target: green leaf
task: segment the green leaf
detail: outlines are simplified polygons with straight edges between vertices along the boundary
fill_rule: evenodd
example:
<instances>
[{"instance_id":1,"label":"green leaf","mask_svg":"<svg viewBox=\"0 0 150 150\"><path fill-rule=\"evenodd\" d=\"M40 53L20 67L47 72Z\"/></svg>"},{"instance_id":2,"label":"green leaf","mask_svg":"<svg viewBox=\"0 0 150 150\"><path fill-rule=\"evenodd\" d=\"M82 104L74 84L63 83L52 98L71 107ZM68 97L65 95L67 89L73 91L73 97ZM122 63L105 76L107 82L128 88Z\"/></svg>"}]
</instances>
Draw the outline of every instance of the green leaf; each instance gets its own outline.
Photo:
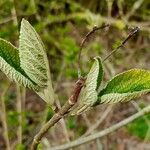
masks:
<instances>
[{"instance_id":1,"label":"green leaf","mask_svg":"<svg viewBox=\"0 0 150 150\"><path fill-rule=\"evenodd\" d=\"M20 32L19 49L20 62L21 66L29 77L40 87L40 91L36 91L39 96L48 103L51 104L53 104L54 100L54 92L52 86L50 72L48 61L44 45L41 40L40 37L34 29L29 23L29 22L24 19L22 19Z\"/></svg>"},{"instance_id":2,"label":"green leaf","mask_svg":"<svg viewBox=\"0 0 150 150\"><path fill-rule=\"evenodd\" d=\"M77 115L87 110L97 101L98 95L97 91L101 83L103 76L103 69L101 59L100 57L96 57L94 63L87 76L87 78L85 82L85 86L82 88L80 93L79 96L77 104L73 107L73 113L72 113L73 115L77 114Z\"/></svg>"},{"instance_id":3,"label":"green leaf","mask_svg":"<svg viewBox=\"0 0 150 150\"><path fill-rule=\"evenodd\" d=\"M116 76L110 81L109 81L107 85L99 94L99 98L98 103L113 103L130 101L131 100L141 96L149 92L150 92L150 71L148 70L135 69L131 69L131 70L121 73Z\"/></svg>"},{"instance_id":4,"label":"green leaf","mask_svg":"<svg viewBox=\"0 0 150 150\"><path fill-rule=\"evenodd\" d=\"M38 91L39 87L38 86L25 72L20 66L19 52L17 48L15 47L10 43L2 39L0 39L0 67L1 71L5 73L9 79L18 83L22 85L31 89L36 90Z\"/></svg>"}]
</instances>

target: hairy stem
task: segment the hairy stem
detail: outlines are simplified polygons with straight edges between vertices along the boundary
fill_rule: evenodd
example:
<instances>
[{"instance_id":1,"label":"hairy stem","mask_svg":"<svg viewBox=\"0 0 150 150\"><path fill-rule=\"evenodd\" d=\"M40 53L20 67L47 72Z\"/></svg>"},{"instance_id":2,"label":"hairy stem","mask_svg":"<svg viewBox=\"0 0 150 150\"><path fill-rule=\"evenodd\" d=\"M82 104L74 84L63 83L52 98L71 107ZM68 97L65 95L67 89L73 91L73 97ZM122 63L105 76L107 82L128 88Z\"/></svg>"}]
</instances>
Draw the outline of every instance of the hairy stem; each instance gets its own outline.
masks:
<instances>
[{"instance_id":1,"label":"hairy stem","mask_svg":"<svg viewBox=\"0 0 150 150\"><path fill-rule=\"evenodd\" d=\"M31 150L36 150L39 143L43 136L47 133L49 129L53 126L62 118L67 114L68 114L70 109L77 101L80 91L84 84L85 80L84 78L79 78L77 82L76 81L75 86L72 94L70 98L69 99L65 104L58 112L59 113L55 113L53 117L45 124L44 124L40 130L34 138L34 139L31 146Z\"/></svg>"}]
</instances>

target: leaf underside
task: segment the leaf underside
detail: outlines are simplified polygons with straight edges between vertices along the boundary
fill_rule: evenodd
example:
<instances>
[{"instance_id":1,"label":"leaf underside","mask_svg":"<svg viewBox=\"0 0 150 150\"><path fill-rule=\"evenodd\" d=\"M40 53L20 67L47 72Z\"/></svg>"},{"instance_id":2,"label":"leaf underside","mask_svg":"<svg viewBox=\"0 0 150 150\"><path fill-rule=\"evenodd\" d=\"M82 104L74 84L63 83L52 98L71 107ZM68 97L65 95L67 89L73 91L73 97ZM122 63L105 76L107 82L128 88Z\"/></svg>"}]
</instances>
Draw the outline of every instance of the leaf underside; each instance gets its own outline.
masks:
<instances>
[{"instance_id":1,"label":"leaf underside","mask_svg":"<svg viewBox=\"0 0 150 150\"><path fill-rule=\"evenodd\" d=\"M74 106L72 114L77 114L77 115L84 111L89 109L93 104L94 103L95 103L98 97L98 95L97 90L101 83L103 76L103 69L100 57L96 57L94 63L87 76L87 78L85 82L85 86L82 88L80 93L79 96L77 104Z\"/></svg>"},{"instance_id":2,"label":"leaf underside","mask_svg":"<svg viewBox=\"0 0 150 150\"><path fill-rule=\"evenodd\" d=\"M51 104L53 104L54 100L54 91L53 91L51 79L49 66L47 57L44 45L42 42L42 41L37 33L34 29L30 24L29 22L24 19L23 19L21 23L20 35L19 46L19 51L20 61L21 66L29 77L40 87L40 91L36 91L39 96L48 103Z\"/></svg>"},{"instance_id":3,"label":"leaf underside","mask_svg":"<svg viewBox=\"0 0 150 150\"><path fill-rule=\"evenodd\" d=\"M24 19L23 19L21 23L20 35L19 46L19 50L10 43L2 39L0 39L0 69L6 74L8 78L20 84L33 90L44 100L49 104L52 105L54 102L54 91L53 91L51 79L49 66L47 57L44 46L39 36L34 29L29 23L29 22Z\"/></svg>"},{"instance_id":4,"label":"leaf underside","mask_svg":"<svg viewBox=\"0 0 150 150\"><path fill-rule=\"evenodd\" d=\"M27 21L23 19L21 23L20 35L19 46L19 50L20 62L21 66L28 75L34 81L41 87L45 87L47 82L47 71L46 64L44 58L45 53L45 49L42 42L40 38L33 28Z\"/></svg>"},{"instance_id":5,"label":"leaf underside","mask_svg":"<svg viewBox=\"0 0 150 150\"><path fill-rule=\"evenodd\" d=\"M2 39L0 39L0 68L6 75L9 79L18 83L24 86L34 90L38 90L39 89L37 85L25 72L20 66L19 52L17 48L15 47L10 43Z\"/></svg>"},{"instance_id":6,"label":"leaf underside","mask_svg":"<svg viewBox=\"0 0 150 150\"><path fill-rule=\"evenodd\" d=\"M115 76L112 80L108 82L107 86L99 93L99 96L98 103L110 103L125 102L139 97L149 92L150 92L150 71L148 70L135 69L131 69L131 70L124 72Z\"/></svg>"}]
</instances>

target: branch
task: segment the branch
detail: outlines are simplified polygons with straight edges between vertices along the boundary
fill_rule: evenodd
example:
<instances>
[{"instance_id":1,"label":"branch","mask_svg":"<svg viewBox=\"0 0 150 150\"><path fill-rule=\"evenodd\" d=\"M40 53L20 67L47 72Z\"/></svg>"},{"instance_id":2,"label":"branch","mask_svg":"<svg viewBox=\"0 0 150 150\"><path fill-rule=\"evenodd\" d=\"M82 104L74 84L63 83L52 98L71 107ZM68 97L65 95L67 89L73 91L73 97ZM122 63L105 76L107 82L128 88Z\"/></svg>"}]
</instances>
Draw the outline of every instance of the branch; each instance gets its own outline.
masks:
<instances>
[{"instance_id":1,"label":"branch","mask_svg":"<svg viewBox=\"0 0 150 150\"><path fill-rule=\"evenodd\" d=\"M135 27L130 33L127 37L116 49L112 50L112 52L107 56L103 59L103 63L105 61L114 53L126 44L127 41L131 38L138 32L139 32L140 28L139 27Z\"/></svg>"},{"instance_id":2,"label":"branch","mask_svg":"<svg viewBox=\"0 0 150 150\"><path fill-rule=\"evenodd\" d=\"M67 142L69 143L70 141L67 129L66 125L65 120L63 117L60 121L61 127L61 132L62 130L65 137L66 141ZM60 101L59 100L57 95L56 103L59 109L61 109ZM71 149L70 148L70 150L71 150Z\"/></svg>"},{"instance_id":3,"label":"branch","mask_svg":"<svg viewBox=\"0 0 150 150\"><path fill-rule=\"evenodd\" d=\"M108 27L109 27L109 24L105 24L107 25L103 25L99 27L95 26L93 28L91 31L89 31L83 39L80 45L80 48L78 56L78 72L80 78L81 75L81 64L80 63L82 50L85 43L93 33L94 33L98 30Z\"/></svg>"},{"instance_id":4,"label":"branch","mask_svg":"<svg viewBox=\"0 0 150 150\"><path fill-rule=\"evenodd\" d=\"M101 116L101 118L98 118L96 123L93 124L86 132L83 136L85 137L86 136L90 134L103 122L106 118L112 109L112 106L109 106L103 113Z\"/></svg>"},{"instance_id":5,"label":"branch","mask_svg":"<svg viewBox=\"0 0 150 150\"><path fill-rule=\"evenodd\" d=\"M18 27L18 22L17 15L15 7L14 0L10 0L10 2L11 2L13 6L11 10L11 13L14 26Z\"/></svg>"},{"instance_id":6,"label":"branch","mask_svg":"<svg viewBox=\"0 0 150 150\"><path fill-rule=\"evenodd\" d=\"M16 85L17 99L16 108L17 106L18 117L18 121L19 123L17 131L18 144L22 144L22 108L21 93L21 88L17 83Z\"/></svg>"},{"instance_id":7,"label":"branch","mask_svg":"<svg viewBox=\"0 0 150 150\"><path fill-rule=\"evenodd\" d=\"M87 117L85 113L81 116L84 118L85 122L86 123L88 128L90 128L92 125L88 118ZM97 146L97 149L102 150L102 144L100 140L101 139L97 139L95 140L96 144L95 146ZM94 131L95 132L90 132L93 134L96 132ZM86 135L84 133L84 135L82 137Z\"/></svg>"},{"instance_id":8,"label":"branch","mask_svg":"<svg viewBox=\"0 0 150 150\"><path fill-rule=\"evenodd\" d=\"M7 115L6 110L5 99L5 95L7 92L10 86L10 82L9 85L6 87L1 96L1 112L0 113L2 114L0 114L2 121L2 125L4 129L4 137L6 144L6 150L10 150L11 149L10 144L8 130Z\"/></svg>"},{"instance_id":9,"label":"branch","mask_svg":"<svg viewBox=\"0 0 150 150\"><path fill-rule=\"evenodd\" d=\"M67 102L65 104L58 112L59 113L55 113L53 117L45 124L44 124L40 130L34 138L34 139L31 146L31 150L36 150L38 145L40 142L40 141L44 135L48 132L49 129L53 126L62 118L67 114L68 114L70 109L77 101L80 91L84 84L85 80L84 78L79 78L77 82L76 81L75 86L73 92L71 96Z\"/></svg>"},{"instance_id":10,"label":"branch","mask_svg":"<svg viewBox=\"0 0 150 150\"><path fill-rule=\"evenodd\" d=\"M75 147L86 143L94 140L98 138L100 138L109 134L113 132L114 131L115 131L131 122L140 117L150 112L150 105L146 107L140 111L118 123L106 129L104 129L104 130L89 136L82 138L78 139L67 144L66 144L59 146L53 147L49 149L45 149L48 150L64 150L66 149Z\"/></svg>"},{"instance_id":11,"label":"branch","mask_svg":"<svg viewBox=\"0 0 150 150\"><path fill-rule=\"evenodd\" d=\"M144 1L145 0L137 0L136 2L135 0L135 4L134 2L132 9L131 7L131 11L128 11L130 12L126 14L125 18L128 20L130 17L131 16L134 14L137 9L139 9Z\"/></svg>"}]
</instances>

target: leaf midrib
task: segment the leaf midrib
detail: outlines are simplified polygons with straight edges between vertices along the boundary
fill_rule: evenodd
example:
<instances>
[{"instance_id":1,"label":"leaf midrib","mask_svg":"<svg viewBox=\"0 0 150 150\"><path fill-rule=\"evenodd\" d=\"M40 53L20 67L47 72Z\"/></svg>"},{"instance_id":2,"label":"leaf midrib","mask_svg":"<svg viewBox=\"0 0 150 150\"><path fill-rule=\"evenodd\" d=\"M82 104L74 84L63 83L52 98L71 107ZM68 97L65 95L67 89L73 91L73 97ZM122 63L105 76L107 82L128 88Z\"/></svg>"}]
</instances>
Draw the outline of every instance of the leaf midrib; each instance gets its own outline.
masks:
<instances>
[{"instance_id":1,"label":"leaf midrib","mask_svg":"<svg viewBox=\"0 0 150 150\"><path fill-rule=\"evenodd\" d=\"M17 59L15 58L18 62L16 64L12 61L12 57L7 57L7 54L2 51L0 51L0 53L3 55L0 55L1 58L12 67L18 72L20 73L33 83L34 85L38 85L25 73L25 71L19 66L20 64L19 56ZM18 52L14 51L14 54ZM14 55L15 57L18 55Z\"/></svg>"}]
</instances>

